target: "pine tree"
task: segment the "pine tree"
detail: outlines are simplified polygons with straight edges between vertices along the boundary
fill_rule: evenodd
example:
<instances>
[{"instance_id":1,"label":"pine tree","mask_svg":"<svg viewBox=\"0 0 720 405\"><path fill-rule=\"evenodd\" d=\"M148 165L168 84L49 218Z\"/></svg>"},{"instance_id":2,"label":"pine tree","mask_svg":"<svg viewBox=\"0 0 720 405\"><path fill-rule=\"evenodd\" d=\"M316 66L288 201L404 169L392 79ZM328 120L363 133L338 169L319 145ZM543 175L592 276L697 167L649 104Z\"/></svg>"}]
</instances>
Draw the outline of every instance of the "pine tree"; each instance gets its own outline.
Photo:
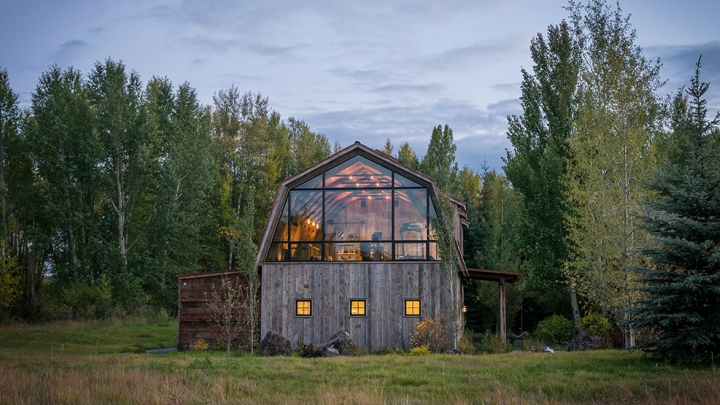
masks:
<instances>
[{"instance_id":1,"label":"pine tree","mask_svg":"<svg viewBox=\"0 0 720 405\"><path fill-rule=\"evenodd\" d=\"M418 170L420 165L419 160L416 153L412 149L409 144L410 143L404 142L400 147L397 154L397 157L400 162L412 169Z\"/></svg>"},{"instance_id":2,"label":"pine tree","mask_svg":"<svg viewBox=\"0 0 720 405\"><path fill-rule=\"evenodd\" d=\"M689 102L680 91L675 98L674 131L671 137L672 148L668 166L654 177L651 187L658 193L658 199L649 204L654 214L645 218L650 231L659 241L659 247L645 249L644 253L651 257L654 267L635 268L641 277L643 298L634 312L636 326L651 329L657 338L636 346L674 363L713 363L720 352L720 256L720 112L708 120L705 96L710 84L700 81L700 59L687 93L690 97Z\"/></svg>"}]
</instances>

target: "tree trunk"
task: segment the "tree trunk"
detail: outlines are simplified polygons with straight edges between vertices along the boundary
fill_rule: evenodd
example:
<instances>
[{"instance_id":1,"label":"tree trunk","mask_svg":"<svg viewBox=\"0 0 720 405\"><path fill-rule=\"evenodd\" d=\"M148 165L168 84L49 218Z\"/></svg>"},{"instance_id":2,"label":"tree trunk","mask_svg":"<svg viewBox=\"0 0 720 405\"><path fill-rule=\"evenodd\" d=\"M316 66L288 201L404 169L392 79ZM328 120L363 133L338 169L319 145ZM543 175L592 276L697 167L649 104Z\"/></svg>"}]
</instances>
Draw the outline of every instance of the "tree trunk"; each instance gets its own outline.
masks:
<instances>
[{"instance_id":1,"label":"tree trunk","mask_svg":"<svg viewBox=\"0 0 720 405\"><path fill-rule=\"evenodd\" d=\"M7 222L6 201L6 197L7 191L5 179L5 162L4 157L5 155L3 137L0 133L0 191L2 194L1 198L2 220L2 231L3 229L2 241L5 242L8 235Z\"/></svg>"},{"instance_id":2,"label":"tree trunk","mask_svg":"<svg viewBox=\"0 0 720 405\"><path fill-rule=\"evenodd\" d=\"M577 297L576 293L572 285L572 281L569 281L568 286L569 291L570 295L572 309L573 315L573 319L575 330L576 335L582 332L581 320Z\"/></svg>"},{"instance_id":3,"label":"tree trunk","mask_svg":"<svg viewBox=\"0 0 720 405\"><path fill-rule=\"evenodd\" d=\"M125 267L127 266L127 261L126 230L126 211L125 196L123 187L122 168L119 145L116 144L114 161L115 183L117 196L116 197L116 202L113 204L118 218L117 227L119 252Z\"/></svg>"}]
</instances>

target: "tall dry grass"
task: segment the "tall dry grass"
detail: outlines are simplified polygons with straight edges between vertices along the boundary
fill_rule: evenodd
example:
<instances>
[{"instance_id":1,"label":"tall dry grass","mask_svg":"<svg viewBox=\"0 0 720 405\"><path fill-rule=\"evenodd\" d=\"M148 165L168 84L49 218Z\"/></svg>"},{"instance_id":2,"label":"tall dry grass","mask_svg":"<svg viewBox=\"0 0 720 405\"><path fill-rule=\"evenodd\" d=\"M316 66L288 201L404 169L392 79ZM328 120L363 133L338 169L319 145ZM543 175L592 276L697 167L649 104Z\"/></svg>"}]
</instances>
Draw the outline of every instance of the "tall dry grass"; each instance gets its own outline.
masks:
<instances>
[{"instance_id":1,"label":"tall dry grass","mask_svg":"<svg viewBox=\"0 0 720 405\"><path fill-rule=\"evenodd\" d=\"M136 347L171 338L175 334L174 326L112 324L102 325L65 324L65 325L0 327L0 404L362 404L669 404L720 404L720 384L716 370L709 368L680 368L654 362L639 354L620 351L600 351L580 353L543 353L515 352L507 354L475 356L434 355L415 357L394 354L325 359L279 358L227 355L219 351L174 353L156 356L134 353Z\"/></svg>"},{"instance_id":2,"label":"tall dry grass","mask_svg":"<svg viewBox=\"0 0 720 405\"><path fill-rule=\"evenodd\" d=\"M453 357L449 356L428 356L421 359L401 356L370 356L355 358L310 360L297 358L279 359L222 356L212 353L210 357L193 353L169 356L121 355L56 356L52 359L37 356L7 357L0 365L0 403L7 404L326 404L513 404L669 404L680 405L720 403L720 386L715 370L679 370L669 373L665 370L648 378L645 370L616 370L620 378L590 377L592 373L574 372L575 381L570 382L552 367L562 367L563 361L553 364L543 373L529 367L533 361L547 361L548 358L511 355ZM506 363L503 357L515 357ZM521 369L513 371L513 363Z\"/></svg>"}]
</instances>

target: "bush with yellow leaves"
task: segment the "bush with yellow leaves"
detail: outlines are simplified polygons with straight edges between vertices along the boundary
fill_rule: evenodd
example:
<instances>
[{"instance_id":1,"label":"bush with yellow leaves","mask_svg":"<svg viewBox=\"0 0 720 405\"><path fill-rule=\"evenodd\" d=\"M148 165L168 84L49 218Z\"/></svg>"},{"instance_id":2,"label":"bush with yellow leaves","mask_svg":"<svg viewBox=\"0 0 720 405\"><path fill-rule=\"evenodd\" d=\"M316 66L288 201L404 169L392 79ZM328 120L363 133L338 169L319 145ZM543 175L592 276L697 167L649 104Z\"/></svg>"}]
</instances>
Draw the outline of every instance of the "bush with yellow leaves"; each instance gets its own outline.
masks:
<instances>
[{"instance_id":1,"label":"bush with yellow leaves","mask_svg":"<svg viewBox=\"0 0 720 405\"><path fill-rule=\"evenodd\" d=\"M426 346L432 353L444 353L447 347L447 335L444 325L439 321L432 319L425 319L418 324L414 333L412 333L410 342L413 347Z\"/></svg>"}]
</instances>

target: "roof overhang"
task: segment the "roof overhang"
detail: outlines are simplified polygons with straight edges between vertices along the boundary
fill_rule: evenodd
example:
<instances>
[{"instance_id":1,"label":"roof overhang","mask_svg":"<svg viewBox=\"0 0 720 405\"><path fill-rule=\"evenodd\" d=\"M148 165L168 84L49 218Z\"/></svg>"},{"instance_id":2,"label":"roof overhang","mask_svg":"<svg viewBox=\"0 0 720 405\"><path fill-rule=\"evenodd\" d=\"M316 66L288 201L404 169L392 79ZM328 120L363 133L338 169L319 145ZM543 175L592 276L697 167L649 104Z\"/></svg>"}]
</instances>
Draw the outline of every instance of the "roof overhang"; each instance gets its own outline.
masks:
<instances>
[{"instance_id":1,"label":"roof overhang","mask_svg":"<svg viewBox=\"0 0 720 405\"><path fill-rule=\"evenodd\" d=\"M221 275L229 275L240 274L240 270L225 270L221 271L207 272L188 274L184 274L175 276L180 280L200 278L216 276Z\"/></svg>"},{"instance_id":2,"label":"roof overhang","mask_svg":"<svg viewBox=\"0 0 720 405\"><path fill-rule=\"evenodd\" d=\"M512 283L516 281L520 278L520 274L513 272L506 272L489 270L468 268L466 278L472 280L477 280L488 281Z\"/></svg>"}]
</instances>

